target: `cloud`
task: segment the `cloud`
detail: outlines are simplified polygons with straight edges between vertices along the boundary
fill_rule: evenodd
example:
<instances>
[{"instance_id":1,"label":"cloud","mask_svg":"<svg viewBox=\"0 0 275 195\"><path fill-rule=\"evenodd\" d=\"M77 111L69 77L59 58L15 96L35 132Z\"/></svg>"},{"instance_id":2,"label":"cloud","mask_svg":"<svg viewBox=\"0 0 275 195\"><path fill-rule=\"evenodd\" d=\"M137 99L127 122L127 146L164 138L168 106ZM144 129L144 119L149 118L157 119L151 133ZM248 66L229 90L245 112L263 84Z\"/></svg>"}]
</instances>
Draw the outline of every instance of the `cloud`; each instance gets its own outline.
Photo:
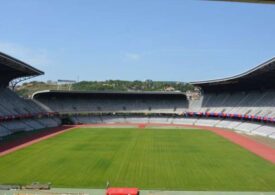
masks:
<instances>
[{"instance_id":1,"label":"cloud","mask_svg":"<svg viewBox=\"0 0 275 195\"><path fill-rule=\"evenodd\" d=\"M6 42L1 42L0 40L0 51L18 59L31 65L32 66L40 68L44 68L52 64L52 62L46 50L39 49L35 49L27 47L17 44Z\"/></svg>"},{"instance_id":2,"label":"cloud","mask_svg":"<svg viewBox=\"0 0 275 195\"><path fill-rule=\"evenodd\" d=\"M126 52L125 57L127 60L137 61L141 59L141 55L137 53L127 53Z\"/></svg>"}]
</instances>

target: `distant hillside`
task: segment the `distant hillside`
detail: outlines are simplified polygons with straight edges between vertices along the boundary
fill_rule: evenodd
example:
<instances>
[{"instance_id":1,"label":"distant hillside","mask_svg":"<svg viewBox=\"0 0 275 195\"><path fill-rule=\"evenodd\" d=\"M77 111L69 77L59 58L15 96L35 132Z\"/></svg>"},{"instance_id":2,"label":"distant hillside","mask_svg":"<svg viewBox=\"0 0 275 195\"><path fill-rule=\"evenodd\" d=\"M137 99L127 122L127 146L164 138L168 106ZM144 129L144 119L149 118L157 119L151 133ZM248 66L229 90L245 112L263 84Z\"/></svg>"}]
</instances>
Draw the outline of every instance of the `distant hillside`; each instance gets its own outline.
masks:
<instances>
[{"instance_id":1,"label":"distant hillside","mask_svg":"<svg viewBox=\"0 0 275 195\"><path fill-rule=\"evenodd\" d=\"M150 80L142 81L133 81L111 80L105 81L83 81L75 83L70 86L66 85L59 85L55 82L50 81L46 82L40 82L34 81L22 84L16 87L16 92L20 95L26 97L30 97L34 92L44 90L69 90L69 88L72 90L88 91L95 90L102 91L106 90L113 91L178 91L185 92L189 90L193 89L193 86L189 84L180 82L172 82L154 81Z\"/></svg>"},{"instance_id":2,"label":"distant hillside","mask_svg":"<svg viewBox=\"0 0 275 195\"><path fill-rule=\"evenodd\" d=\"M56 84L52 84L43 82L39 82L33 81L31 82L25 83L21 85L18 85L15 90L20 96L26 97L30 97L34 92L44 90L56 90L58 86Z\"/></svg>"}]
</instances>

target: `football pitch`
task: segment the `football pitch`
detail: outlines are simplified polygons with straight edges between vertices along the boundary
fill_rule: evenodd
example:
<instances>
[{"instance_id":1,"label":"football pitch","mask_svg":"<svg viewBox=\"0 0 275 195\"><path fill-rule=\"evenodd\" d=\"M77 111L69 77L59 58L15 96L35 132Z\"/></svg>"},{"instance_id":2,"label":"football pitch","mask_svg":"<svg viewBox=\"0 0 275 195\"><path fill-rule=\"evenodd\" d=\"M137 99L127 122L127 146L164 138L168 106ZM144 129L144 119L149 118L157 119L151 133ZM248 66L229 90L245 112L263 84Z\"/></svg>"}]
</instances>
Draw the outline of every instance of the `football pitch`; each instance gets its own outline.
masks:
<instances>
[{"instance_id":1,"label":"football pitch","mask_svg":"<svg viewBox=\"0 0 275 195\"><path fill-rule=\"evenodd\" d=\"M51 182L54 187L85 188L105 188L107 180L111 186L126 187L138 187L142 189L179 190L187 191L192 190L201 191L275 191L275 165L261 158L217 135L208 131L192 129L181 129L147 128L143 129L135 128L78 128L40 142L0 158L0 184L28 184L37 181L41 183Z\"/></svg>"}]
</instances>

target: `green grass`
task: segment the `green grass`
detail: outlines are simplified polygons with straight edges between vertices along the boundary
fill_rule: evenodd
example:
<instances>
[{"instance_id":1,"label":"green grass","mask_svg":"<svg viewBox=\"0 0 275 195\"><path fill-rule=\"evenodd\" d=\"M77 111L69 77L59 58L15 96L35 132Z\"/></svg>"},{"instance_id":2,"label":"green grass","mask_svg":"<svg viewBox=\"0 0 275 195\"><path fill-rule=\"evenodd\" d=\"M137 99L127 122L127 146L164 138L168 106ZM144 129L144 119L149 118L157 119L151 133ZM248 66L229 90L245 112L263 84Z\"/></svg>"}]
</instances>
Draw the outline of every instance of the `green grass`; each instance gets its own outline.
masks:
<instances>
[{"instance_id":1,"label":"green grass","mask_svg":"<svg viewBox=\"0 0 275 195\"><path fill-rule=\"evenodd\" d=\"M0 183L7 184L27 184L35 181L44 182L52 182L53 186L58 187L104 188L107 180L114 186L133 186L145 189L201 190L242 191L275 191L275 166L240 147L208 131L172 129L116 129L100 128L96 129L80 128L65 133L0 158Z\"/></svg>"}]
</instances>

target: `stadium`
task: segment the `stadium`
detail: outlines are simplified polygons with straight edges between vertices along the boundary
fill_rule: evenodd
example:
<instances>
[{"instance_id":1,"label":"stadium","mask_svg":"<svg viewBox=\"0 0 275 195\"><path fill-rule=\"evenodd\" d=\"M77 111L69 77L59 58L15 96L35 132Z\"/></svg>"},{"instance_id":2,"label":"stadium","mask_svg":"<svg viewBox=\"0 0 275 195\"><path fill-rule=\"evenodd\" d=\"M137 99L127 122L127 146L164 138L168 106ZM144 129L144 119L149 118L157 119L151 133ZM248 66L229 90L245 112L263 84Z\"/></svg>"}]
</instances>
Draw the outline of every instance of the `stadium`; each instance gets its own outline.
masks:
<instances>
[{"instance_id":1,"label":"stadium","mask_svg":"<svg viewBox=\"0 0 275 195\"><path fill-rule=\"evenodd\" d=\"M0 194L9 195L176 195L204 195L237 194L270 195L275 194L275 57L236 75L219 79L189 82L185 84L192 87L188 90L177 90L168 85L166 90L141 90L134 87L121 90L71 90L71 83L77 82L70 80L58 80L66 84L52 88L33 90L30 96L24 96L17 91L18 84L37 77L41 78L45 73L37 66L8 53L0 52ZM124 61L135 64L140 62L140 56L145 56L154 51L140 54L126 53ZM242 1L224 0L231 2L274 4L272 0L260 1L246 0ZM197 72L192 67L186 72L180 73L184 76ZM161 51L161 56L165 51L175 57L175 49ZM76 62L80 64L84 61L76 54ZM79 75L88 70L79 67ZM255 9L260 4L253 4L250 9ZM32 87L25 83L23 90ZM61 75L71 68L65 67ZM20 52L29 53L20 48ZM230 18L236 13L229 13ZM116 40L115 31L112 39ZM102 13L107 15L110 10ZM81 40L82 33L77 39ZM65 88L69 82L69 89ZM214 0L207 3L218 1Z\"/></svg>"},{"instance_id":2,"label":"stadium","mask_svg":"<svg viewBox=\"0 0 275 195\"><path fill-rule=\"evenodd\" d=\"M1 52L1 134L0 182L4 188L12 188L38 181L42 183L51 182L52 187L63 188L88 188L103 189L108 181L113 186L139 187L144 190L211 191L275 191L274 165L275 161L274 141L275 137L275 123L274 102L275 94L274 83L275 59L270 60L242 74L228 78L216 80L197 82L191 83L198 88L193 95L176 92L110 92L94 91L90 92L74 91L41 91L34 93L31 99L23 99L7 87L8 83L15 78L22 78L41 75L43 72Z\"/></svg>"}]
</instances>

